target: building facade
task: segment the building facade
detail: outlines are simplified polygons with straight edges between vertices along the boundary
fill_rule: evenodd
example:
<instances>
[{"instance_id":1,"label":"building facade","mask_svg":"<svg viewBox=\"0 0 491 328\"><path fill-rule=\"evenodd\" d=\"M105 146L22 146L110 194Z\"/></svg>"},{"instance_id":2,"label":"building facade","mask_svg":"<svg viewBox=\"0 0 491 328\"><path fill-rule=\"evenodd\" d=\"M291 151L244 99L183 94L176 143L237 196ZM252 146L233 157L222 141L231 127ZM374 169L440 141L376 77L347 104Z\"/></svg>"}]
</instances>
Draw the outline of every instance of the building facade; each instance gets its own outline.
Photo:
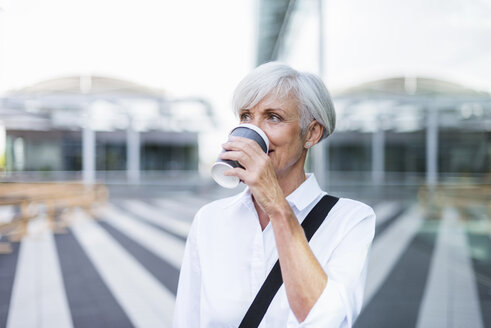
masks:
<instances>
[{"instance_id":1,"label":"building facade","mask_svg":"<svg viewBox=\"0 0 491 328\"><path fill-rule=\"evenodd\" d=\"M198 137L200 132L213 128L215 121L211 107L205 100L197 98L173 99L160 90L151 89L131 82L113 78L75 76L40 82L35 85L11 92L0 101L0 121L3 128L4 151L3 168L7 176L16 172L30 172L31 176L48 176L52 178L81 177L90 182L97 178L129 179L137 183L145 172L160 171L175 172L180 171L197 172L199 160Z\"/></svg>"}]
</instances>

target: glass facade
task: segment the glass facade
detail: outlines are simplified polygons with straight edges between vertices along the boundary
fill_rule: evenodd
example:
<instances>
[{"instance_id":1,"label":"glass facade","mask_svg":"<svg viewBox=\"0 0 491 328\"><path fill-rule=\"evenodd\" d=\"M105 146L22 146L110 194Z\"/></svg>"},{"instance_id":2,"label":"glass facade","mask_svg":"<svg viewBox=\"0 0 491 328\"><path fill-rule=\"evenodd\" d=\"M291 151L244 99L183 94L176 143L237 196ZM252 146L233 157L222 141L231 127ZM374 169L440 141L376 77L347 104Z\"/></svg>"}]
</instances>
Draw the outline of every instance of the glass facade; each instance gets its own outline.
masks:
<instances>
[{"instance_id":1,"label":"glass facade","mask_svg":"<svg viewBox=\"0 0 491 328\"><path fill-rule=\"evenodd\" d=\"M439 132L439 154L438 158L439 170L442 174L457 174L464 177L471 177L475 175L480 176L491 173L491 132L487 131L468 131L457 129L444 129Z\"/></svg>"},{"instance_id":2,"label":"glass facade","mask_svg":"<svg viewBox=\"0 0 491 328\"><path fill-rule=\"evenodd\" d=\"M141 162L141 169L145 171L158 170L198 170L197 145L163 145L151 143L146 143L142 145Z\"/></svg>"}]
</instances>

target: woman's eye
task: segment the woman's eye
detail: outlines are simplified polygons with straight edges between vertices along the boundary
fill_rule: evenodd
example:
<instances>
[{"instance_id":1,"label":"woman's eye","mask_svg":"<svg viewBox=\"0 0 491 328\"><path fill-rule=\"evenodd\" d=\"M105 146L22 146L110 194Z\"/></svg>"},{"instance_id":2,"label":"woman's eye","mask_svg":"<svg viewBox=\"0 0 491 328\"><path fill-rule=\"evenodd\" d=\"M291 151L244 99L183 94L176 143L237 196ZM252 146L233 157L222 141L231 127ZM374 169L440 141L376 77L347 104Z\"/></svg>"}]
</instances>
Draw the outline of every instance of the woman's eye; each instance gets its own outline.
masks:
<instances>
[{"instance_id":1,"label":"woman's eye","mask_svg":"<svg viewBox=\"0 0 491 328\"><path fill-rule=\"evenodd\" d=\"M250 119L250 115L245 113L241 114L240 115L240 121L246 121Z\"/></svg>"},{"instance_id":2,"label":"woman's eye","mask_svg":"<svg viewBox=\"0 0 491 328\"><path fill-rule=\"evenodd\" d=\"M281 119L278 115L272 114L270 114L269 117L269 119L275 122L277 122L281 121Z\"/></svg>"}]
</instances>

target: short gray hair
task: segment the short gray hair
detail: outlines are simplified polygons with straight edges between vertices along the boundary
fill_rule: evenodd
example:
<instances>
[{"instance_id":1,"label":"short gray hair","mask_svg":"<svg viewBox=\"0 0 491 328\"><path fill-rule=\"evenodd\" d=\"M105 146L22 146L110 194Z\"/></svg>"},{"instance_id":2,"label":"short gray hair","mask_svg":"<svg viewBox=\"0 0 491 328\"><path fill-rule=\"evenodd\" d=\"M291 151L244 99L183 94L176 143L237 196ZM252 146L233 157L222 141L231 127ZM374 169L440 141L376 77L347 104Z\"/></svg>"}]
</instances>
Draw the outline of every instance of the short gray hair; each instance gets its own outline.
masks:
<instances>
[{"instance_id":1,"label":"short gray hair","mask_svg":"<svg viewBox=\"0 0 491 328\"><path fill-rule=\"evenodd\" d=\"M322 139L326 138L334 131L336 119L335 110L330 95L321 78L314 74L305 72L299 72L287 65L276 62L270 62L259 66L253 70L245 77L241 81L237 86L234 92L233 101L233 108L236 115L242 109L255 107L263 98L271 94L277 97L285 97L292 93L297 99L300 106L300 126L303 134L312 120L315 120L320 123L324 128Z\"/></svg>"}]
</instances>

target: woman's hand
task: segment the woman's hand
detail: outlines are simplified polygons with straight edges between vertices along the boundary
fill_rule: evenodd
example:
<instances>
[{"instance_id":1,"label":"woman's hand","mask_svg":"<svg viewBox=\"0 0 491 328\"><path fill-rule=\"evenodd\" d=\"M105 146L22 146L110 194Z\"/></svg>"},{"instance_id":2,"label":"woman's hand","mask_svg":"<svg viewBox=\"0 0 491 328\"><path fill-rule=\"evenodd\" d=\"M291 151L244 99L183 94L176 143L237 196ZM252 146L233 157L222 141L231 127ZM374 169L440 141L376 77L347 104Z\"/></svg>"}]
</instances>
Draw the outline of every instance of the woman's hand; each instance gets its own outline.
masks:
<instances>
[{"instance_id":1,"label":"woman's hand","mask_svg":"<svg viewBox=\"0 0 491 328\"><path fill-rule=\"evenodd\" d=\"M241 180L248 185L257 203L268 215L274 213L281 201L286 201L279 184L270 158L260 147L254 140L241 137L231 136L229 141L222 145L227 152L222 153L219 158L224 159L238 161L245 169L239 167L228 170L224 174L230 176L236 176Z\"/></svg>"}]
</instances>

